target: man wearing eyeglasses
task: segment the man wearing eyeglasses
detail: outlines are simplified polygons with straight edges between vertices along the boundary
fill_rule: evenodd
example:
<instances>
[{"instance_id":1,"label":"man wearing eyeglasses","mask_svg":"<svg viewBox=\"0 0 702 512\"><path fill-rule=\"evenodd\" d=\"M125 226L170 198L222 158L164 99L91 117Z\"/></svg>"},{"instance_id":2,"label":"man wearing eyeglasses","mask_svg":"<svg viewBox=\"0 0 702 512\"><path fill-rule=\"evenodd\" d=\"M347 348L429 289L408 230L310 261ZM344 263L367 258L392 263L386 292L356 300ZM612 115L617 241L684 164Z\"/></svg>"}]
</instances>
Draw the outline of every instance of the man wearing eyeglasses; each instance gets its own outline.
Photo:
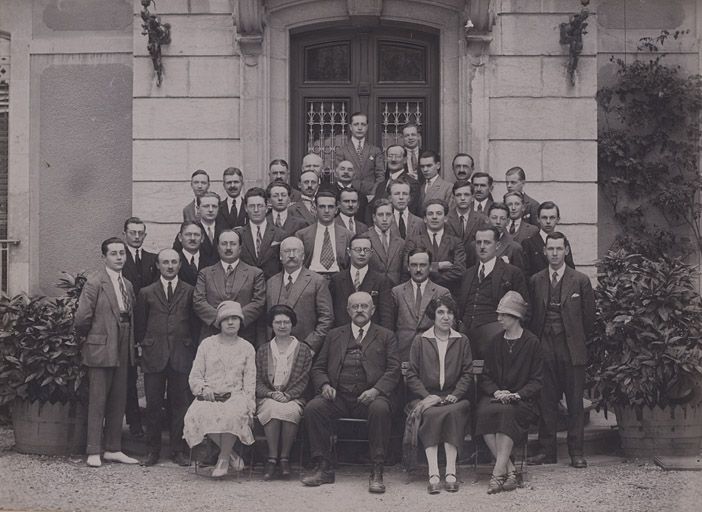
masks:
<instances>
[{"instance_id":1,"label":"man wearing eyeglasses","mask_svg":"<svg viewBox=\"0 0 702 512\"><path fill-rule=\"evenodd\" d=\"M392 315L392 298L391 293L392 285L387 276L370 269L368 265L373 251L371 240L367 233L363 233L352 238L347 249L351 264L349 270L337 273L331 278L329 286L333 302L334 313L334 328L350 323L351 319L346 310L348 298L352 293L360 291L367 292L372 298L375 310L372 318L373 322L389 329L394 329L394 321Z\"/></svg>"},{"instance_id":2,"label":"man wearing eyeglasses","mask_svg":"<svg viewBox=\"0 0 702 512\"><path fill-rule=\"evenodd\" d=\"M136 296L140 290L156 281L159 275L156 264L157 260L156 254L144 250L142 246L147 235L145 223L139 217L129 217L124 224L124 239L127 247L125 264L122 273L132 284ZM137 366L130 363L127 378L127 399L125 413L131 436L143 437L144 433L142 425L137 389Z\"/></svg>"}]
</instances>

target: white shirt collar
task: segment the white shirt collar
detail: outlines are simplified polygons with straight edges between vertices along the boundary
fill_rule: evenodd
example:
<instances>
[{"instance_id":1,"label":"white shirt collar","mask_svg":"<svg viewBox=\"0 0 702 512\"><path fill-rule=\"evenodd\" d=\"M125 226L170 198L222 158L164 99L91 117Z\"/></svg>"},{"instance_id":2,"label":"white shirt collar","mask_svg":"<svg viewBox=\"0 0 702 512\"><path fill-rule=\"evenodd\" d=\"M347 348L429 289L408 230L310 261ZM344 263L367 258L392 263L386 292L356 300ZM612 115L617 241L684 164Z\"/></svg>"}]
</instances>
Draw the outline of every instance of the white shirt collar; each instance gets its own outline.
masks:
<instances>
[{"instance_id":1,"label":"white shirt collar","mask_svg":"<svg viewBox=\"0 0 702 512\"><path fill-rule=\"evenodd\" d=\"M199 250L196 252L192 254L186 250L184 249L183 248L182 253L188 263L194 258L194 260L195 264L199 266L200 252Z\"/></svg>"},{"instance_id":2,"label":"white shirt collar","mask_svg":"<svg viewBox=\"0 0 702 512\"><path fill-rule=\"evenodd\" d=\"M339 215L339 217L342 221L344 225L344 226L348 228L349 224L349 221L352 217L349 216L340 212ZM355 225L357 221L354 219L353 218L354 225Z\"/></svg>"},{"instance_id":3,"label":"white shirt collar","mask_svg":"<svg viewBox=\"0 0 702 512\"><path fill-rule=\"evenodd\" d=\"M255 243L255 239L258 228L260 225L261 231L261 236L263 237L267 226L267 222L265 218L264 219L262 223L258 225L252 222L249 222L250 229Z\"/></svg>"},{"instance_id":4,"label":"white shirt collar","mask_svg":"<svg viewBox=\"0 0 702 512\"><path fill-rule=\"evenodd\" d=\"M390 174L390 178L393 180L397 180L404 172L404 168L400 170Z\"/></svg>"},{"instance_id":5,"label":"white shirt collar","mask_svg":"<svg viewBox=\"0 0 702 512\"><path fill-rule=\"evenodd\" d=\"M164 276L160 276L160 280L163 287L164 293L168 294L167 293L167 289L169 281L170 282L174 293L178 283L178 277L176 276L170 281L167 280L162 277Z\"/></svg>"},{"instance_id":6,"label":"white shirt collar","mask_svg":"<svg viewBox=\"0 0 702 512\"><path fill-rule=\"evenodd\" d=\"M518 230L520 228L522 220L522 218L517 218L519 219L510 219L510 223L508 225L508 230L512 223L514 223L515 229L516 230Z\"/></svg>"},{"instance_id":7,"label":"white shirt collar","mask_svg":"<svg viewBox=\"0 0 702 512\"><path fill-rule=\"evenodd\" d=\"M484 263L480 262L479 264L484 266L484 275L487 276L492 272L496 263L497 258L493 257L492 259L487 262Z\"/></svg>"},{"instance_id":8,"label":"white shirt collar","mask_svg":"<svg viewBox=\"0 0 702 512\"><path fill-rule=\"evenodd\" d=\"M115 281L120 277L122 276L121 272L118 272L111 269L107 267L104 268L107 272L109 277L114 281Z\"/></svg>"},{"instance_id":9,"label":"white shirt collar","mask_svg":"<svg viewBox=\"0 0 702 512\"><path fill-rule=\"evenodd\" d=\"M231 265L234 271L236 268L240 260L238 258L236 261L232 263L228 263L222 260L220 260L220 265L221 263L226 275L227 269L227 267Z\"/></svg>"},{"instance_id":10,"label":"white shirt collar","mask_svg":"<svg viewBox=\"0 0 702 512\"><path fill-rule=\"evenodd\" d=\"M361 327L359 327L354 323L352 321L351 325L352 335L355 340L358 336ZM358 341L362 341L366 336L370 327L371 323L369 320L362 328L363 330L363 337Z\"/></svg>"},{"instance_id":11,"label":"white shirt collar","mask_svg":"<svg viewBox=\"0 0 702 512\"><path fill-rule=\"evenodd\" d=\"M351 277L352 282L353 282L357 269L359 273L360 282L362 283L368 271L368 265L358 269L352 265L351 265L349 269L349 270Z\"/></svg>"},{"instance_id":12,"label":"white shirt collar","mask_svg":"<svg viewBox=\"0 0 702 512\"><path fill-rule=\"evenodd\" d=\"M136 254L137 248L132 247L127 244L125 244L125 245L131 254L132 255L132 259L135 260L136 258ZM141 254L143 255L143 248L141 247L138 249L141 250Z\"/></svg>"},{"instance_id":13,"label":"white shirt collar","mask_svg":"<svg viewBox=\"0 0 702 512\"><path fill-rule=\"evenodd\" d=\"M288 281L288 276L291 276L293 284L294 284L299 276L302 269L302 266L295 271L291 273L289 273L286 271L284 271L283 282L284 280L283 284L286 285Z\"/></svg>"},{"instance_id":14,"label":"white shirt collar","mask_svg":"<svg viewBox=\"0 0 702 512\"><path fill-rule=\"evenodd\" d=\"M382 231L378 226L374 225L373 227L381 240L382 241L386 235L389 235L389 230L385 232Z\"/></svg>"},{"instance_id":15,"label":"white shirt collar","mask_svg":"<svg viewBox=\"0 0 702 512\"><path fill-rule=\"evenodd\" d=\"M444 233L445 229L443 228L436 232L437 242L440 246ZM434 242L433 241L434 232L431 231L427 228L426 230L430 241Z\"/></svg>"},{"instance_id":16,"label":"white shirt collar","mask_svg":"<svg viewBox=\"0 0 702 512\"><path fill-rule=\"evenodd\" d=\"M426 186L429 187L433 185L438 178L440 176L437 174L432 178L426 181Z\"/></svg>"},{"instance_id":17,"label":"white shirt collar","mask_svg":"<svg viewBox=\"0 0 702 512\"><path fill-rule=\"evenodd\" d=\"M546 242L546 239L548 235L544 230L540 229L539 231L539 235L540 235L545 245Z\"/></svg>"},{"instance_id":18,"label":"white shirt collar","mask_svg":"<svg viewBox=\"0 0 702 512\"><path fill-rule=\"evenodd\" d=\"M474 203L473 210L477 211L478 205L482 205L483 209L483 213L484 212L487 214L486 208L487 210L487 204L486 204L489 198L485 198L485 199L481 201L477 200L474 200Z\"/></svg>"},{"instance_id":19,"label":"white shirt collar","mask_svg":"<svg viewBox=\"0 0 702 512\"><path fill-rule=\"evenodd\" d=\"M561 278L562 279L565 272L566 265L564 263L559 270L555 270L549 265L548 270L549 268L548 273L549 281L553 280L552 279L553 274L555 271L557 275L557 279L560 283Z\"/></svg>"},{"instance_id":20,"label":"white shirt collar","mask_svg":"<svg viewBox=\"0 0 702 512\"><path fill-rule=\"evenodd\" d=\"M422 293L423 295L426 289L426 286L429 280L427 279L421 283L417 283L416 281L410 279L410 281L412 288L413 293L416 293L416 289L418 285L420 289Z\"/></svg>"}]
</instances>

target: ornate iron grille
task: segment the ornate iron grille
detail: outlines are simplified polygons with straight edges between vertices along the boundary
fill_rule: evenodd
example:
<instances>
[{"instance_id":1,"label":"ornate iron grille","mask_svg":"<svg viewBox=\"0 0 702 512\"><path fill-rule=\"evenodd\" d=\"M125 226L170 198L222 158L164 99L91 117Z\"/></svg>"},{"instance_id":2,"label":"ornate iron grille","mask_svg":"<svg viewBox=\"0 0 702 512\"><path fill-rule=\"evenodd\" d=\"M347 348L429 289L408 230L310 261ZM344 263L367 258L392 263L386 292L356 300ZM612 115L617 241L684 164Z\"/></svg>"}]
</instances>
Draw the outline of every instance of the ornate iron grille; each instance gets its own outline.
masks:
<instances>
[{"instance_id":1,"label":"ornate iron grille","mask_svg":"<svg viewBox=\"0 0 702 512\"><path fill-rule=\"evenodd\" d=\"M421 134L422 128L422 121L425 111L424 99L380 99L380 111L382 118L382 147L384 151L390 145L403 143L402 136L402 127L408 123L413 123L418 126L418 130Z\"/></svg>"},{"instance_id":2,"label":"ornate iron grille","mask_svg":"<svg viewBox=\"0 0 702 512\"><path fill-rule=\"evenodd\" d=\"M335 98L333 99L307 99L305 104L306 118L306 153L317 153L323 160L322 175L333 181L333 171L335 164L335 155L337 151L347 140L347 128L349 112L350 98Z\"/></svg>"}]
</instances>

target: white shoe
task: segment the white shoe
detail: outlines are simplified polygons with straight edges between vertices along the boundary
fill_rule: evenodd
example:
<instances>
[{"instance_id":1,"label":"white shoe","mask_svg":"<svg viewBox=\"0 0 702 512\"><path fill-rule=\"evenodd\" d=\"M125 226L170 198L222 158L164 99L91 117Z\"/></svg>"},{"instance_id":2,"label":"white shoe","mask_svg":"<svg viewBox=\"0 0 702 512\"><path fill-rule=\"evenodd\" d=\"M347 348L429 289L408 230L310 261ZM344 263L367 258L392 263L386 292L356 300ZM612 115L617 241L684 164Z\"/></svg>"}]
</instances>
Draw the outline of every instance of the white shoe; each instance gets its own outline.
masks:
<instances>
[{"instance_id":1,"label":"white shoe","mask_svg":"<svg viewBox=\"0 0 702 512\"><path fill-rule=\"evenodd\" d=\"M117 452L111 452L105 451L103 457L105 461L117 462L127 464L138 464L139 462L138 460L130 457L126 455L121 451Z\"/></svg>"},{"instance_id":2,"label":"white shoe","mask_svg":"<svg viewBox=\"0 0 702 512\"><path fill-rule=\"evenodd\" d=\"M101 467L102 463L100 456L100 455L96 454L92 454L87 457L87 461L86 462L89 467Z\"/></svg>"},{"instance_id":3,"label":"white shoe","mask_svg":"<svg viewBox=\"0 0 702 512\"><path fill-rule=\"evenodd\" d=\"M244 469L245 465L244 461L238 453L233 451L230 455L229 462L233 470L237 471L241 471Z\"/></svg>"}]
</instances>

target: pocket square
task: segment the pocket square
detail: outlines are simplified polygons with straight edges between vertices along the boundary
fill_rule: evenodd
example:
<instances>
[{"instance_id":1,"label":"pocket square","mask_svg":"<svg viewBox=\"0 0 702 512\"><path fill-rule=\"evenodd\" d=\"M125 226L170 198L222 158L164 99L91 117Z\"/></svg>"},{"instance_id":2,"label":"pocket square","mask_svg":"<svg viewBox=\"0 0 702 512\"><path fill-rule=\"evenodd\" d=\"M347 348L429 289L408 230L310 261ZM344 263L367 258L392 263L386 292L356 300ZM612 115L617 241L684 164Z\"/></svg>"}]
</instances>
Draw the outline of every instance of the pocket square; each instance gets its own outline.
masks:
<instances>
[{"instance_id":1,"label":"pocket square","mask_svg":"<svg viewBox=\"0 0 702 512\"><path fill-rule=\"evenodd\" d=\"M581 296L577 293L573 293L571 296L571 298L578 298Z\"/></svg>"},{"instance_id":2,"label":"pocket square","mask_svg":"<svg viewBox=\"0 0 702 512\"><path fill-rule=\"evenodd\" d=\"M372 297L378 296L378 291L374 290L370 291L371 298Z\"/></svg>"},{"instance_id":3,"label":"pocket square","mask_svg":"<svg viewBox=\"0 0 702 512\"><path fill-rule=\"evenodd\" d=\"M277 241L273 241L271 244L272 248L273 246L277 246L281 244L281 242Z\"/></svg>"}]
</instances>

